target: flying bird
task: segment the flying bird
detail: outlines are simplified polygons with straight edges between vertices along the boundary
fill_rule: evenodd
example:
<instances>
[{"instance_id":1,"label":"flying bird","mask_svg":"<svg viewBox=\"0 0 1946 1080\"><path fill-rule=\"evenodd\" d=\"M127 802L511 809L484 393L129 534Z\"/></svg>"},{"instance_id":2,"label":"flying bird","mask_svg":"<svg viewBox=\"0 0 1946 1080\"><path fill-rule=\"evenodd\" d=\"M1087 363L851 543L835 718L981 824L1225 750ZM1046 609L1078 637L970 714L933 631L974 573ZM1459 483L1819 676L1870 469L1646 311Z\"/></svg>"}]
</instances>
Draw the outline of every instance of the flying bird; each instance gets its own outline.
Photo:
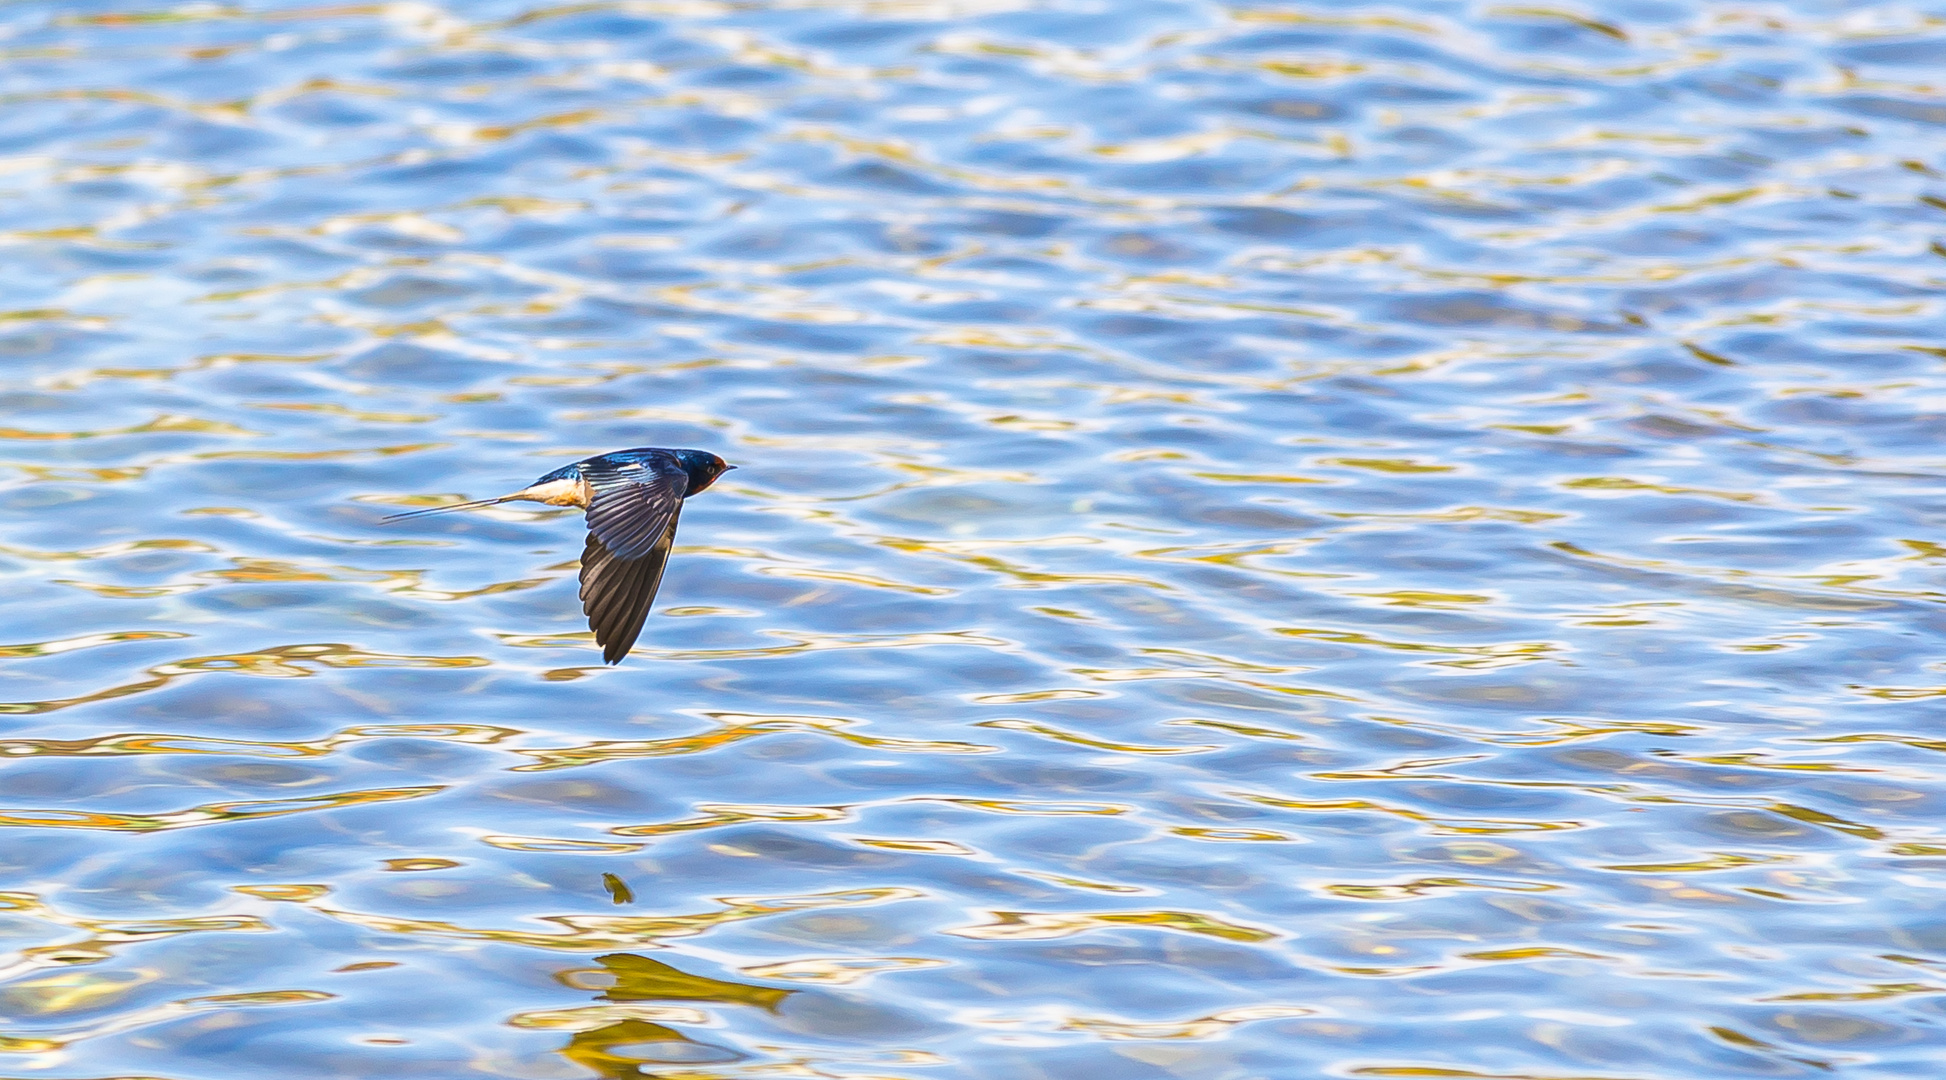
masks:
<instances>
[{"instance_id":1,"label":"flying bird","mask_svg":"<svg viewBox=\"0 0 1946 1080\"><path fill-rule=\"evenodd\" d=\"M525 488L500 497L453 504L388 516L386 521L521 501L585 508L588 532L580 569L580 598L606 664L619 664L636 642L656 593L672 547L683 500L708 488L723 473L734 468L712 453L692 449L633 448L583 459L544 475Z\"/></svg>"}]
</instances>

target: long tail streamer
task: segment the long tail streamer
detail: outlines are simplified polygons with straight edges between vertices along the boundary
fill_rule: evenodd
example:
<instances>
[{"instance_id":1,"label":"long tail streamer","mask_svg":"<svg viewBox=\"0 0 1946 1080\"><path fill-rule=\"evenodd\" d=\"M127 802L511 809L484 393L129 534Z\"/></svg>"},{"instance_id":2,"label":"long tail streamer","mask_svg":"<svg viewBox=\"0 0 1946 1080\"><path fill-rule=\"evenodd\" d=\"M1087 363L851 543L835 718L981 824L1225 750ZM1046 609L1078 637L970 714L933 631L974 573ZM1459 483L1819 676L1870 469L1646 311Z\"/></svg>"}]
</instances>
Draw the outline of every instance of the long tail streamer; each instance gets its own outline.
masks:
<instances>
[{"instance_id":1,"label":"long tail streamer","mask_svg":"<svg viewBox=\"0 0 1946 1080\"><path fill-rule=\"evenodd\" d=\"M404 519L440 513L485 507L510 501L514 496L505 496L496 498L464 502L428 508L387 516L382 519L382 524Z\"/></svg>"}]
</instances>

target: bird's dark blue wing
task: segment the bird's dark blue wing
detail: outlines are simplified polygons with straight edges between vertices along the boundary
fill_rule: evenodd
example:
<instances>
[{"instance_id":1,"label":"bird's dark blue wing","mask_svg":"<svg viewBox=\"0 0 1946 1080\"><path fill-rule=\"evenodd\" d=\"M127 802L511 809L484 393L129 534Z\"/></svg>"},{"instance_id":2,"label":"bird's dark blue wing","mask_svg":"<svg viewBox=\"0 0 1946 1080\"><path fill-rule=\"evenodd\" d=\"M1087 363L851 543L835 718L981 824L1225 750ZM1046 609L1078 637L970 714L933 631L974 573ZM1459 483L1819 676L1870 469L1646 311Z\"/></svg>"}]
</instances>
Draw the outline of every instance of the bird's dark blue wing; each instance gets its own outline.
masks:
<instances>
[{"instance_id":1,"label":"bird's dark blue wing","mask_svg":"<svg viewBox=\"0 0 1946 1080\"><path fill-rule=\"evenodd\" d=\"M688 476L678 462L658 456L618 460L619 454L580 463L580 474L592 491L587 517L588 531L580 575L583 606L607 664L619 663L636 642L658 588L672 547Z\"/></svg>"},{"instance_id":2,"label":"bird's dark blue wing","mask_svg":"<svg viewBox=\"0 0 1946 1080\"><path fill-rule=\"evenodd\" d=\"M628 654L638 637L660 583L675 536L680 509L679 501L657 543L641 558L626 560L616 557L593 530L589 532L581 561L581 596L589 624L603 650L605 663L616 664Z\"/></svg>"},{"instance_id":3,"label":"bird's dark blue wing","mask_svg":"<svg viewBox=\"0 0 1946 1080\"><path fill-rule=\"evenodd\" d=\"M687 492L688 474L672 456L658 455L616 461L617 454L579 463L580 476L589 485L591 497L586 517L589 530L616 559L631 560L646 556L662 538Z\"/></svg>"}]
</instances>

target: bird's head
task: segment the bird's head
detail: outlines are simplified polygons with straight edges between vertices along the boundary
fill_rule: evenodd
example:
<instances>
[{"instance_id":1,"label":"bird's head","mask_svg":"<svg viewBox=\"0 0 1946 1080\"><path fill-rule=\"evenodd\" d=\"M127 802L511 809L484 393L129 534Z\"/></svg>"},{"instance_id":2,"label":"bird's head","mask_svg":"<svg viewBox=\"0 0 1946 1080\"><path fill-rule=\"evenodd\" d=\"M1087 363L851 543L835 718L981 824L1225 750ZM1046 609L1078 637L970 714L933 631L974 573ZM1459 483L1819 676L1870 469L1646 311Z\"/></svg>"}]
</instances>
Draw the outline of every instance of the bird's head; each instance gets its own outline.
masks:
<instances>
[{"instance_id":1,"label":"bird's head","mask_svg":"<svg viewBox=\"0 0 1946 1080\"><path fill-rule=\"evenodd\" d=\"M716 455L702 450L685 449L674 452L690 479L686 495L692 495L706 489L725 472L735 468Z\"/></svg>"}]
</instances>

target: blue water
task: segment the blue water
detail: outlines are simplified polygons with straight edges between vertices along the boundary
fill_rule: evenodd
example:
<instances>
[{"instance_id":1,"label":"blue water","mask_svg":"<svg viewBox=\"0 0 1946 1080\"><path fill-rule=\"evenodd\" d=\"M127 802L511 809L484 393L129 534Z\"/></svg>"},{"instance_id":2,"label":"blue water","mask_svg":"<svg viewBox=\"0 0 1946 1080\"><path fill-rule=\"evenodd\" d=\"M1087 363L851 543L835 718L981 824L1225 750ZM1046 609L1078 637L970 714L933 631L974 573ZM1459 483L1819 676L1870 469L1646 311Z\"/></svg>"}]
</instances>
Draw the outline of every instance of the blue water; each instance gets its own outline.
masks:
<instances>
[{"instance_id":1,"label":"blue water","mask_svg":"<svg viewBox=\"0 0 1946 1080\"><path fill-rule=\"evenodd\" d=\"M1928 3L1211 5L1143 0L698 0L153 6L18 0L0 8L0 711L0 1075L63 1080L426 1077L925 1080L1914 1078L1946 1053L1946 644L1946 7ZM575 598L580 517L526 503L381 527L384 513L507 492L576 457L638 445L701 447L742 467L688 505L659 606L626 664L604 668Z\"/></svg>"}]
</instances>

